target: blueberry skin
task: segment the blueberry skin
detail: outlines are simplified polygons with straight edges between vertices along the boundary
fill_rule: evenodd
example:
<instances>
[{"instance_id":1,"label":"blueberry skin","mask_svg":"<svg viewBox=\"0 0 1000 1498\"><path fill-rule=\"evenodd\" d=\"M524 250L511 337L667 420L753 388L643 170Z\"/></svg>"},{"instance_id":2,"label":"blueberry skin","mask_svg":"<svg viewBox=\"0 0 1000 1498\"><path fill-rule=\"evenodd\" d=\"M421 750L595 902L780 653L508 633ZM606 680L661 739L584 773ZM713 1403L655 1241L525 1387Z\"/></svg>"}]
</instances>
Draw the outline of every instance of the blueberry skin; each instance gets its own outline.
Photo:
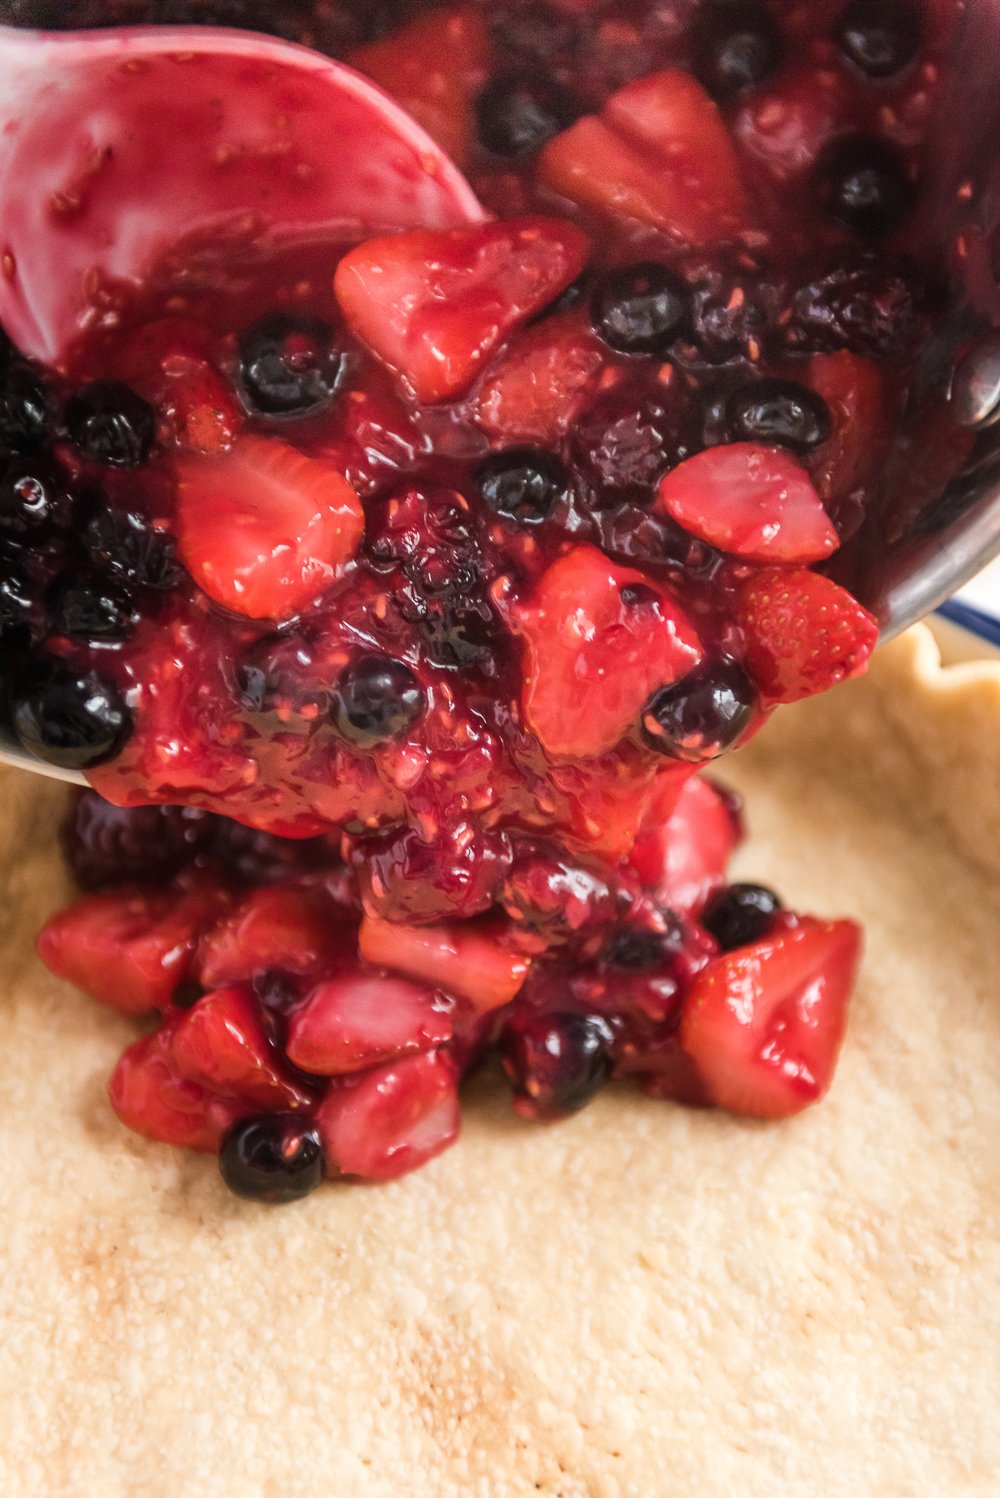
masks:
<instances>
[{"instance_id":1,"label":"blueberry skin","mask_svg":"<svg viewBox=\"0 0 1000 1498\"><path fill-rule=\"evenodd\" d=\"M640 262L609 273L595 287L591 307L595 330L609 346L623 353L663 353L688 324L690 317L690 297L685 283L665 267L655 262Z\"/></svg>"},{"instance_id":2,"label":"blueberry skin","mask_svg":"<svg viewBox=\"0 0 1000 1498\"><path fill-rule=\"evenodd\" d=\"M256 1203L282 1205L304 1198L320 1185L324 1174L324 1161L319 1135L305 1119L294 1114L270 1114L243 1120L228 1131L220 1145L219 1166L224 1183L236 1195Z\"/></svg>"},{"instance_id":3,"label":"blueberry skin","mask_svg":"<svg viewBox=\"0 0 1000 1498\"><path fill-rule=\"evenodd\" d=\"M730 440L785 446L798 451L807 451L827 440L831 432L830 414L825 401L815 392L790 380L764 379L734 391L725 406Z\"/></svg>"},{"instance_id":4,"label":"blueberry skin","mask_svg":"<svg viewBox=\"0 0 1000 1498\"><path fill-rule=\"evenodd\" d=\"M492 80L477 96L474 107L477 132L481 144L493 154L512 161L522 160L534 153L577 118L580 112L571 96L556 83L533 73L514 72L504 74Z\"/></svg>"},{"instance_id":5,"label":"blueberry skin","mask_svg":"<svg viewBox=\"0 0 1000 1498\"><path fill-rule=\"evenodd\" d=\"M709 901L701 918L701 923L718 942L723 951L730 951L760 941L771 928L776 914L782 907L779 897L766 887L750 883L736 883L728 886L717 892Z\"/></svg>"},{"instance_id":6,"label":"blueberry skin","mask_svg":"<svg viewBox=\"0 0 1000 1498\"><path fill-rule=\"evenodd\" d=\"M84 386L73 395L67 404L64 417L69 437L85 457L115 468L135 468L147 462L155 434L156 417L152 407L129 387L115 381L99 381Z\"/></svg>"},{"instance_id":7,"label":"blueberry skin","mask_svg":"<svg viewBox=\"0 0 1000 1498\"><path fill-rule=\"evenodd\" d=\"M361 657L345 669L338 682L332 707L333 720L342 735L360 746L373 747L400 737L421 717L426 707L426 697L415 676L403 663L388 656L373 652Z\"/></svg>"},{"instance_id":8,"label":"blueberry skin","mask_svg":"<svg viewBox=\"0 0 1000 1498\"><path fill-rule=\"evenodd\" d=\"M318 320L274 314L244 332L239 342L241 380L249 405L259 413L279 417L305 416L317 412L332 400L342 382L346 362L343 352L335 346L330 328Z\"/></svg>"},{"instance_id":9,"label":"blueberry skin","mask_svg":"<svg viewBox=\"0 0 1000 1498\"><path fill-rule=\"evenodd\" d=\"M665 756L691 763L701 763L719 756L734 744L750 723L756 701L756 693L746 673L737 661L721 658L707 664L653 695L640 717L640 734L646 746Z\"/></svg>"},{"instance_id":10,"label":"blueberry skin","mask_svg":"<svg viewBox=\"0 0 1000 1498\"><path fill-rule=\"evenodd\" d=\"M775 73L783 60L783 46L780 31L768 7L759 0L701 0L694 27L693 72L716 101L726 101L749 89L759 87Z\"/></svg>"},{"instance_id":11,"label":"blueberry skin","mask_svg":"<svg viewBox=\"0 0 1000 1498\"><path fill-rule=\"evenodd\" d=\"M474 478L475 487L490 509L505 518L527 525L536 524L546 519L556 504L568 494L570 483L569 475L559 460L546 452L528 447L512 447L492 453L478 465Z\"/></svg>"},{"instance_id":12,"label":"blueberry skin","mask_svg":"<svg viewBox=\"0 0 1000 1498\"><path fill-rule=\"evenodd\" d=\"M823 207L830 216L865 238L876 238L896 228L907 214L913 197L902 159L893 147L882 141L864 136L851 136L832 143L822 155L817 167L820 199Z\"/></svg>"},{"instance_id":13,"label":"blueberry skin","mask_svg":"<svg viewBox=\"0 0 1000 1498\"><path fill-rule=\"evenodd\" d=\"M916 8L906 0L854 0L841 17L837 30L837 39L844 56L868 78L884 79L902 71L916 56L920 42L920 20Z\"/></svg>"},{"instance_id":14,"label":"blueberry skin","mask_svg":"<svg viewBox=\"0 0 1000 1498\"><path fill-rule=\"evenodd\" d=\"M131 732L131 715L118 690L95 672L77 672L66 661L53 657L30 666L15 689L12 700L12 719L14 731L23 748L44 762L65 769L84 769L108 761L120 751Z\"/></svg>"}]
</instances>

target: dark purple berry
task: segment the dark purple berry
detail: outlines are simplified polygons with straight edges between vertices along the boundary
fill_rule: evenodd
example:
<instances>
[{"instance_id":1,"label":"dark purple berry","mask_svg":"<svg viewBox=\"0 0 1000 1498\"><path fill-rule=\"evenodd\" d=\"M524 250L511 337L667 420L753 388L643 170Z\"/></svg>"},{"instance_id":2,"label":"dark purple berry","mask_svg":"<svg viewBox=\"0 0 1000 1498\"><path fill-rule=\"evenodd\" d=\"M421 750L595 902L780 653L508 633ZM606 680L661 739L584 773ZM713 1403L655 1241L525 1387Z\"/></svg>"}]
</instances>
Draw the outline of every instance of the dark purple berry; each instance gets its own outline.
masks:
<instances>
[{"instance_id":1,"label":"dark purple berry","mask_svg":"<svg viewBox=\"0 0 1000 1498\"><path fill-rule=\"evenodd\" d=\"M698 277L691 296L691 331L695 350L700 359L712 364L721 364L732 360L745 359L755 362L764 343L779 327L786 300L786 288L781 281L726 271L706 270Z\"/></svg>"},{"instance_id":2,"label":"dark purple berry","mask_svg":"<svg viewBox=\"0 0 1000 1498\"><path fill-rule=\"evenodd\" d=\"M835 266L827 274L803 286L795 293L787 336L791 347L803 352L833 352L843 349L864 356L890 358L910 352L920 340L925 322L921 311L922 291L913 277L904 270L883 262L863 259Z\"/></svg>"},{"instance_id":3,"label":"dark purple berry","mask_svg":"<svg viewBox=\"0 0 1000 1498\"><path fill-rule=\"evenodd\" d=\"M647 746L666 756L692 763L700 763L717 757L734 744L750 723L756 699L753 687L743 668L734 660L721 658L703 665L671 686L663 688L650 699L641 717L641 735Z\"/></svg>"},{"instance_id":4,"label":"dark purple berry","mask_svg":"<svg viewBox=\"0 0 1000 1498\"><path fill-rule=\"evenodd\" d=\"M338 682L331 711L334 722L342 735L357 744L366 747L382 744L402 736L425 713L426 697L414 674L405 664L388 656L373 652L360 657L344 670Z\"/></svg>"},{"instance_id":5,"label":"dark purple berry","mask_svg":"<svg viewBox=\"0 0 1000 1498\"><path fill-rule=\"evenodd\" d=\"M863 236L870 237L881 235L897 227L904 217L910 205L912 193L902 158L892 146L873 137L851 136L834 142L822 155L816 169L821 203L830 216Z\"/></svg>"},{"instance_id":6,"label":"dark purple berry","mask_svg":"<svg viewBox=\"0 0 1000 1498\"><path fill-rule=\"evenodd\" d=\"M385 920L417 924L445 917L465 919L488 910L495 902L513 858L506 834L478 828L459 840L453 834L427 841L413 828L392 829L356 840L351 855L365 909Z\"/></svg>"},{"instance_id":7,"label":"dark purple berry","mask_svg":"<svg viewBox=\"0 0 1000 1498\"><path fill-rule=\"evenodd\" d=\"M208 817L199 852L200 861L217 861L224 866L227 877L246 884L274 883L288 876L321 868L326 872L336 868L339 861L325 838L291 839L243 825L222 816Z\"/></svg>"},{"instance_id":8,"label":"dark purple berry","mask_svg":"<svg viewBox=\"0 0 1000 1498\"><path fill-rule=\"evenodd\" d=\"M624 925L612 935L605 950L604 959L609 966L626 971L647 972L664 968L679 951L683 942L683 929L679 920L669 914L664 918L663 929L656 929L650 926Z\"/></svg>"},{"instance_id":9,"label":"dark purple berry","mask_svg":"<svg viewBox=\"0 0 1000 1498\"><path fill-rule=\"evenodd\" d=\"M236 1195L258 1203L286 1204L306 1196L320 1185L324 1174L324 1161L319 1135L302 1116L290 1113L264 1115L241 1121L227 1132L220 1145L219 1166L224 1183Z\"/></svg>"},{"instance_id":10,"label":"dark purple berry","mask_svg":"<svg viewBox=\"0 0 1000 1498\"><path fill-rule=\"evenodd\" d=\"M114 643L127 639L134 630L137 617L133 598L124 583L95 569L75 570L58 577L50 588L47 599L52 624L56 632L84 642Z\"/></svg>"},{"instance_id":11,"label":"dark purple berry","mask_svg":"<svg viewBox=\"0 0 1000 1498\"><path fill-rule=\"evenodd\" d=\"M479 140L488 151L509 160L519 160L534 153L578 117L580 110L571 96L554 81L539 74L515 72L504 74L492 80L478 95L475 102L475 118Z\"/></svg>"},{"instance_id":12,"label":"dark purple berry","mask_svg":"<svg viewBox=\"0 0 1000 1498\"><path fill-rule=\"evenodd\" d=\"M331 402L346 371L344 353L334 345L331 328L317 320L277 314L261 321L242 335L239 344L241 379L249 402L256 411L275 416L303 416L314 412Z\"/></svg>"},{"instance_id":13,"label":"dark purple berry","mask_svg":"<svg viewBox=\"0 0 1000 1498\"><path fill-rule=\"evenodd\" d=\"M6 557L0 557L0 645L6 651L22 651L29 647L32 637L32 618L36 598L35 589L28 573L18 562Z\"/></svg>"},{"instance_id":14,"label":"dark purple berry","mask_svg":"<svg viewBox=\"0 0 1000 1498\"><path fill-rule=\"evenodd\" d=\"M537 1118L556 1118L582 1109L610 1079L612 1031L602 1017L565 1013L533 1014L529 1011L508 1023L501 1036L499 1046L502 1065L522 1110Z\"/></svg>"},{"instance_id":15,"label":"dark purple berry","mask_svg":"<svg viewBox=\"0 0 1000 1498\"><path fill-rule=\"evenodd\" d=\"M669 383L626 381L601 394L579 417L570 436L575 465L592 491L598 508L649 502L659 477L697 450L700 444L700 419L697 404L680 372L674 371Z\"/></svg>"},{"instance_id":16,"label":"dark purple berry","mask_svg":"<svg viewBox=\"0 0 1000 1498\"><path fill-rule=\"evenodd\" d=\"M567 497L570 487L570 477L558 459L543 451L527 447L516 447L500 450L490 455L478 466L474 478L476 488L491 510L504 517L525 524L533 524L544 520L559 501Z\"/></svg>"},{"instance_id":17,"label":"dark purple berry","mask_svg":"<svg viewBox=\"0 0 1000 1498\"><path fill-rule=\"evenodd\" d=\"M25 365L15 362L9 364L0 377L0 443L15 451L31 451L39 447L47 437L50 417L49 398L46 387L37 374Z\"/></svg>"},{"instance_id":18,"label":"dark purple berry","mask_svg":"<svg viewBox=\"0 0 1000 1498\"><path fill-rule=\"evenodd\" d=\"M91 501L89 517L81 529L81 543L95 565L118 576L133 586L160 591L175 587L182 575L176 556L176 543L170 534L153 527L141 514L108 507L102 500Z\"/></svg>"},{"instance_id":19,"label":"dark purple berry","mask_svg":"<svg viewBox=\"0 0 1000 1498\"><path fill-rule=\"evenodd\" d=\"M915 58L920 42L920 23L917 8L906 0L853 0L842 16L837 29L838 42L845 56L868 78L883 79L901 71Z\"/></svg>"},{"instance_id":20,"label":"dark purple berry","mask_svg":"<svg viewBox=\"0 0 1000 1498\"><path fill-rule=\"evenodd\" d=\"M65 423L69 437L84 456L105 465L121 468L140 467L148 458L155 434L155 414L152 407L128 386L115 381L100 381L82 387L70 398L65 411Z\"/></svg>"},{"instance_id":21,"label":"dark purple berry","mask_svg":"<svg viewBox=\"0 0 1000 1498\"><path fill-rule=\"evenodd\" d=\"M612 348L625 353L663 353L687 324L690 308L690 297L685 283L665 267L655 262L640 262L609 273L597 284L592 301L592 315L596 331Z\"/></svg>"},{"instance_id":22,"label":"dark purple berry","mask_svg":"<svg viewBox=\"0 0 1000 1498\"><path fill-rule=\"evenodd\" d=\"M210 814L196 809L167 806L120 808L112 805L90 789L75 797L61 831L64 853L75 880L84 889L97 890L123 883L157 882L172 877L197 856L213 820Z\"/></svg>"},{"instance_id":23,"label":"dark purple berry","mask_svg":"<svg viewBox=\"0 0 1000 1498\"><path fill-rule=\"evenodd\" d=\"M0 537L15 542L43 542L66 530L72 522L74 502L64 480L56 469L38 460L13 459L0 479Z\"/></svg>"},{"instance_id":24,"label":"dark purple berry","mask_svg":"<svg viewBox=\"0 0 1000 1498\"><path fill-rule=\"evenodd\" d=\"M131 714L117 689L94 671L77 672L69 663L54 657L33 665L18 684L12 704L13 727L22 747L41 761L66 769L83 769L107 761L118 753L131 732Z\"/></svg>"},{"instance_id":25,"label":"dark purple berry","mask_svg":"<svg viewBox=\"0 0 1000 1498\"><path fill-rule=\"evenodd\" d=\"M776 71L782 62L783 49L780 31L768 7L757 0L701 0L694 26L693 72L716 100L727 100L747 89L759 87Z\"/></svg>"},{"instance_id":26,"label":"dark purple berry","mask_svg":"<svg viewBox=\"0 0 1000 1498\"><path fill-rule=\"evenodd\" d=\"M730 395L726 405L728 433L731 440L785 446L800 451L806 451L824 442L831 433L830 415L825 400L807 387L787 380L764 379L739 388Z\"/></svg>"},{"instance_id":27,"label":"dark purple berry","mask_svg":"<svg viewBox=\"0 0 1000 1498\"><path fill-rule=\"evenodd\" d=\"M724 952L754 943L768 934L776 914L782 908L780 898L768 888L750 883L738 883L727 886L711 897L701 918L701 923L716 940Z\"/></svg>"}]
</instances>

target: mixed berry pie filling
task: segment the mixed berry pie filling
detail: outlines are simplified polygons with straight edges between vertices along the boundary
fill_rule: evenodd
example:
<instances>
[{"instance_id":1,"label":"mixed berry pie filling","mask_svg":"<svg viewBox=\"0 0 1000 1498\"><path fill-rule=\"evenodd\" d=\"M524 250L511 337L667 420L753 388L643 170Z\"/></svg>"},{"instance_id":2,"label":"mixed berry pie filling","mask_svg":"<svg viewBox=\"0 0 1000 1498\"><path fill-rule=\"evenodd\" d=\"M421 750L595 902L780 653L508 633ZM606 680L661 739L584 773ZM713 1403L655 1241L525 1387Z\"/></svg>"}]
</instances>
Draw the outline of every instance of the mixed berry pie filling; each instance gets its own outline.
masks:
<instances>
[{"instance_id":1,"label":"mixed berry pie filling","mask_svg":"<svg viewBox=\"0 0 1000 1498\"><path fill-rule=\"evenodd\" d=\"M328 1177L387 1181L433 1157L457 1137L461 1080L496 1057L523 1117L554 1120L580 1109L613 1078L634 1077L651 1095L777 1118L818 1100L831 1082L860 944L854 924L793 915L768 888L726 882L741 823L734 799L698 771L751 737L772 711L863 671L879 626L847 588L883 500L887 454L902 420L936 434L935 462L959 468L968 451L937 407L913 406L919 358L935 309L935 271L918 254L922 149L933 113L951 8L884 0L799 4L493 0L489 6L197 5L101 7L102 22L203 21L271 29L344 57L402 103L462 167L491 217L468 227L268 245L234 236L179 245L138 291L105 288L87 329L59 367L40 368L6 347L0 377L0 616L3 722L9 739L52 765L86 774L66 825L66 854L85 895L41 935L42 959L105 1005L157 1021L124 1053L110 1085L117 1115L151 1138L218 1153L225 1181L254 1200L292 1200ZM94 24L87 3L59 23Z\"/></svg>"}]
</instances>

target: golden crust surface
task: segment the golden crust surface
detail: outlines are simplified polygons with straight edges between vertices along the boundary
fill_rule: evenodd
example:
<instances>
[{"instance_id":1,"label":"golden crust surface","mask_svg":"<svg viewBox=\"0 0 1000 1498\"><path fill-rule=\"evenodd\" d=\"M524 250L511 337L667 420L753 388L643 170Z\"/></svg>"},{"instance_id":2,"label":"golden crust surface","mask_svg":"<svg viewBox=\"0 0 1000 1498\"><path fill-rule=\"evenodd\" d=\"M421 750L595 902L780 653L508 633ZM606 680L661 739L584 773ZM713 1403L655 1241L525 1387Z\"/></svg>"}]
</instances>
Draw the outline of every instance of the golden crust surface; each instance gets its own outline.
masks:
<instances>
[{"instance_id":1,"label":"golden crust surface","mask_svg":"<svg viewBox=\"0 0 1000 1498\"><path fill-rule=\"evenodd\" d=\"M133 1028L45 975L30 953L34 929L67 894L53 840L61 792L13 774L2 781L2 962L3 1274L0 1280L0 1492L7 1498L514 1498L995 1498L1000 1460L1000 1248L1000 667L939 668L928 635L918 631L882 651L870 678L784 714L725 773L748 796L752 832L739 872L774 883L801 909L864 920L868 947L838 1077L825 1104L787 1124L757 1125L611 1091L573 1121L547 1129L514 1121L500 1089L483 1082L470 1100L461 1144L421 1173L388 1187L325 1188L291 1209L254 1209L225 1195L212 1161L143 1142L118 1125L103 1099L106 1077Z\"/></svg>"}]
</instances>

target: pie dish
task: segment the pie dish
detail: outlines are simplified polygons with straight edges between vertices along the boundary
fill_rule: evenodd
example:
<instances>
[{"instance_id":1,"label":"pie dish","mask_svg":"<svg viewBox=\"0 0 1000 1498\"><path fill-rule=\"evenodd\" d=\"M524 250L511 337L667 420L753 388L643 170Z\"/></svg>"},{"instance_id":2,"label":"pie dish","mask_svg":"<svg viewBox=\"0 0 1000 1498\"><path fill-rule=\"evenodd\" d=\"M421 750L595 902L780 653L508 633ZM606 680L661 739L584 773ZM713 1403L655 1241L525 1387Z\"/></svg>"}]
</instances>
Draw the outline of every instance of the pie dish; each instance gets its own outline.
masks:
<instances>
[{"instance_id":1,"label":"pie dish","mask_svg":"<svg viewBox=\"0 0 1000 1498\"><path fill-rule=\"evenodd\" d=\"M54 840L64 791L10 772L3 781L3 963L8 1054L2 1081L6 1210L0 1388L0 1488L6 1496L338 1494L338 1498L513 1498L536 1492L562 1498L714 1498L718 1495L989 1495L1000 1459L997 1286L1000 1140L1000 786L995 748L1000 720L1000 665L984 661L941 670L930 633L920 629L881 650L868 677L785 711L725 767L727 780L746 794L752 834L739 856L739 876L774 880L819 914L862 918L867 948L838 1074L825 1105L779 1126L672 1106L613 1085L581 1116L544 1128L520 1124L489 1074L474 1083L459 1145L418 1173L380 1188L329 1188L275 1213L227 1196L211 1160L138 1139L114 1120L103 1093L110 1066L133 1027L43 972L31 949L40 922L70 895Z\"/></svg>"}]
</instances>

